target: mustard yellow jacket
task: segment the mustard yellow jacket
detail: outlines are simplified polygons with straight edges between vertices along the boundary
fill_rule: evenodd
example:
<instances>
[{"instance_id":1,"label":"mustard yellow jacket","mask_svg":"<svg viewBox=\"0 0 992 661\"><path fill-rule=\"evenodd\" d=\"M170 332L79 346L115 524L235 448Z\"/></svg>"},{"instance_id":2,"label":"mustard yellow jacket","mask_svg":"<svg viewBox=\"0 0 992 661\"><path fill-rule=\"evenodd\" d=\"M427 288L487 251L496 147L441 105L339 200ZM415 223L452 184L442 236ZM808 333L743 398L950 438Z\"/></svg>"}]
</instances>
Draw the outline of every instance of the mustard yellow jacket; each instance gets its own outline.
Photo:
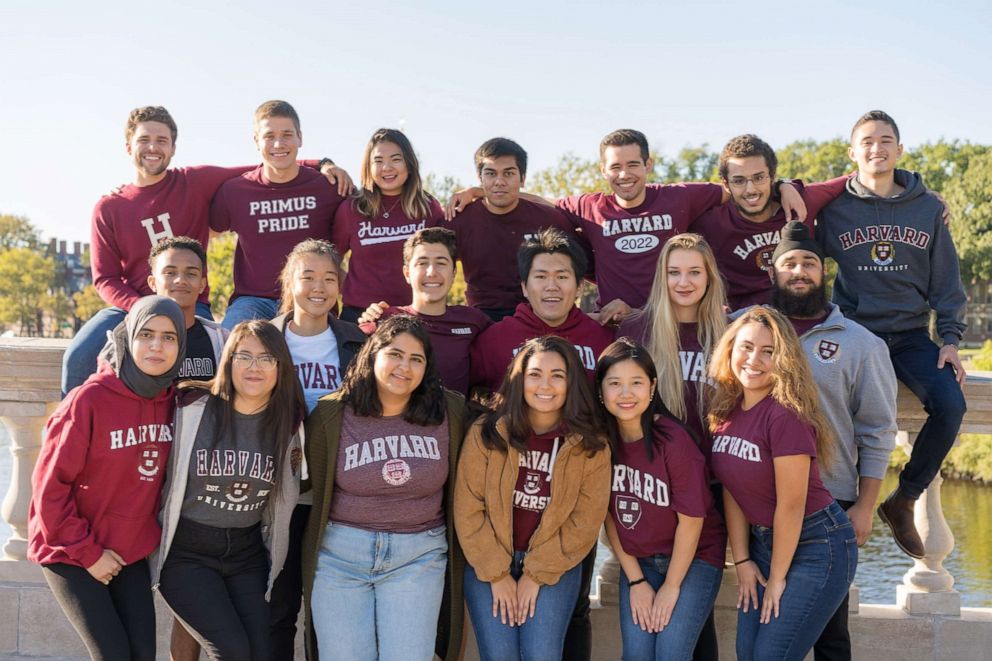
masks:
<instances>
[{"instance_id":1,"label":"mustard yellow jacket","mask_svg":"<svg viewBox=\"0 0 992 661\"><path fill-rule=\"evenodd\" d=\"M569 434L555 460L552 471L550 500L530 541L523 572L540 585L554 585L565 572L578 565L595 545L606 514L610 491L611 462L609 449L605 448L590 457L581 444L581 437ZM487 448L481 438L482 421L477 421L470 429L464 440L455 482L454 505L455 528L467 563L472 566L480 580L491 583L509 574L513 551L512 501L519 470L519 452L509 445L506 452ZM505 437L506 429L501 420L496 429Z\"/></svg>"}]
</instances>

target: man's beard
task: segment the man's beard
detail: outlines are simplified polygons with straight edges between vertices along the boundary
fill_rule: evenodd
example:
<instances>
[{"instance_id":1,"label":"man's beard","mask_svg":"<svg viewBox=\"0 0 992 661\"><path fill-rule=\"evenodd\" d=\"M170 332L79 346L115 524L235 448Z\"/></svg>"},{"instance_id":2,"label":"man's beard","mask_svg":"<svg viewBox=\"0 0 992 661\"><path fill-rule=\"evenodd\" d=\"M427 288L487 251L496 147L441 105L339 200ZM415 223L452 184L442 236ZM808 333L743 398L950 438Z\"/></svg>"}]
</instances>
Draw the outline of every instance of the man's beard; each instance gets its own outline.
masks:
<instances>
[{"instance_id":1,"label":"man's beard","mask_svg":"<svg viewBox=\"0 0 992 661\"><path fill-rule=\"evenodd\" d=\"M822 315L827 308L826 289L821 281L821 284L803 294L796 294L780 286L776 283L772 289L771 305L780 311L788 317L799 318L814 318Z\"/></svg>"}]
</instances>

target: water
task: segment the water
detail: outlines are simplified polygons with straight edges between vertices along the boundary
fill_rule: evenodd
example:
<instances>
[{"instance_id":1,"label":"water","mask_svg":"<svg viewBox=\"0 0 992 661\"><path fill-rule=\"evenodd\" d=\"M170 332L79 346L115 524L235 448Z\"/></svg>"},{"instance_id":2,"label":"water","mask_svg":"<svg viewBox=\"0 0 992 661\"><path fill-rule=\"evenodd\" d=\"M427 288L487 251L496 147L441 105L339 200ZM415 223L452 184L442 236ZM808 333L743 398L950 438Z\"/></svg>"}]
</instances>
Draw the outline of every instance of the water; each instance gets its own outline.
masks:
<instances>
[{"instance_id":1,"label":"water","mask_svg":"<svg viewBox=\"0 0 992 661\"><path fill-rule=\"evenodd\" d=\"M992 487L970 482L946 480L942 489L942 503L946 518L955 538L955 548L943 563L955 579L955 588L961 592L962 605L969 607L992 607ZM903 575L913 566L912 561L900 551L892 540L887 528L876 516L872 536L862 549L856 582L860 589L862 603L895 603L897 585L901 584ZM11 457L9 450L9 438L5 427L0 423L0 493L6 494L10 479ZM896 475L891 472L883 484L882 495L887 494L896 484ZM10 536L10 527L0 519L0 544ZM608 555L608 551L601 546L598 555L599 562Z\"/></svg>"}]
</instances>

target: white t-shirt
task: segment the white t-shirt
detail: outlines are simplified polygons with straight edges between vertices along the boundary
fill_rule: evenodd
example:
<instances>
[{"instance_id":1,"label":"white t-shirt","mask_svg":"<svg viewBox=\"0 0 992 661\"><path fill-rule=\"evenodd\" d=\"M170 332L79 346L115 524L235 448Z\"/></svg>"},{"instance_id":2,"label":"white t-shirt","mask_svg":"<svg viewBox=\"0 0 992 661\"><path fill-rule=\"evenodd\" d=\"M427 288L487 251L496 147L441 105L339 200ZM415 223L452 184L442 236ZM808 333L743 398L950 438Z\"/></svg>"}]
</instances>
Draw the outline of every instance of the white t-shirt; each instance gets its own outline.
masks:
<instances>
[{"instance_id":1,"label":"white t-shirt","mask_svg":"<svg viewBox=\"0 0 992 661\"><path fill-rule=\"evenodd\" d=\"M336 339L329 326L324 332L314 336L301 336L286 328L285 337L297 375L304 392L308 413L313 411L319 398L338 389L344 376L341 372L340 359Z\"/></svg>"}]
</instances>

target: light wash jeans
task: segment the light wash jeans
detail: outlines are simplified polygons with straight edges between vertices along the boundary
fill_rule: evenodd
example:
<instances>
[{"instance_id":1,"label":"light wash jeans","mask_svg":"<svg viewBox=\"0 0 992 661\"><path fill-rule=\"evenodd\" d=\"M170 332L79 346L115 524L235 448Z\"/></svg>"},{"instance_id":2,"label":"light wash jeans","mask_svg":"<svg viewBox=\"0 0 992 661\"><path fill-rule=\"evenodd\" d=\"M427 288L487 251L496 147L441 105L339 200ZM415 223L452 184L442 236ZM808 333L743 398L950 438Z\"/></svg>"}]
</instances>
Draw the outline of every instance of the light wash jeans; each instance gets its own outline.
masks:
<instances>
[{"instance_id":1,"label":"light wash jeans","mask_svg":"<svg viewBox=\"0 0 992 661\"><path fill-rule=\"evenodd\" d=\"M476 635L481 661L561 661L566 632L579 594L581 582L581 563L564 573L555 585L540 585L533 618L528 618L522 626L511 627L502 623L499 617L492 614L492 591L490 582L480 581L471 565L465 565L464 580L465 599ZM515 551L510 572L514 579L520 579L526 555L521 551Z\"/></svg>"},{"instance_id":2,"label":"light wash jeans","mask_svg":"<svg viewBox=\"0 0 992 661\"><path fill-rule=\"evenodd\" d=\"M372 532L339 524L328 523L318 555L311 602L312 617L321 661L429 661L433 659L439 614L442 600L447 559L446 527L442 526L420 533L394 533Z\"/></svg>"},{"instance_id":3,"label":"light wash jeans","mask_svg":"<svg viewBox=\"0 0 992 661\"><path fill-rule=\"evenodd\" d=\"M811 649L826 625L848 592L857 568L858 550L853 527L840 505L834 500L830 505L805 517L796 550L786 577L786 586L779 605L779 617L760 625L760 608L750 608L748 612L738 611L737 653L738 661L801 661ZM765 577L769 575L773 540L773 529L761 526L751 526L750 556ZM758 584L759 603L764 597L764 588Z\"/></svg>"},{"instance_id":4,"label":"light wash jeans","mask_svg":"<svg viewBox=\"0 0 992 661\"><path fill-rule=\"evenodd\" d=\"M278 300L261 297L247 296L240 296L229 304L221 324L226 330L231 331L239 323L246 320L261 319L267 321L277 316L279 304Z\"/></svg>"},{"instance_id":5,"label":"light wash jeans","mask_svg":"<svg viewBox=\"0 0 992 661\"><path fill-rule=\"evenodd\" d=\"M630 589L626 575L621 570L620 587L620 625L623 643L623 660L628 661L643 661L691 658L702 628L712 610L721 582L723 570L696 557L692 562L683 580L677 601L668 625L659 633L644 632L633 620L629 597ZM662 555L637 559L648 584L656 591L665 582L671 557Z\"/></svg>"},{"instance_id":6,"label":"light wash jeans","mask_svg":"<svg viewBox=\"0 0 992 661\"><path fill-rule=\"evenodd\" d=\"M107 341L107 332L112 331L125 319L126 311L118 307L108 307L99 311L80 328L73 338L63 357L62 380L62 394L63 398L72 389L82 384L91 374L95 373L97 365L97 357ZM209 305L199 300L196 306L196 315L213 321Z\"/></svg>"}]
</instances>

